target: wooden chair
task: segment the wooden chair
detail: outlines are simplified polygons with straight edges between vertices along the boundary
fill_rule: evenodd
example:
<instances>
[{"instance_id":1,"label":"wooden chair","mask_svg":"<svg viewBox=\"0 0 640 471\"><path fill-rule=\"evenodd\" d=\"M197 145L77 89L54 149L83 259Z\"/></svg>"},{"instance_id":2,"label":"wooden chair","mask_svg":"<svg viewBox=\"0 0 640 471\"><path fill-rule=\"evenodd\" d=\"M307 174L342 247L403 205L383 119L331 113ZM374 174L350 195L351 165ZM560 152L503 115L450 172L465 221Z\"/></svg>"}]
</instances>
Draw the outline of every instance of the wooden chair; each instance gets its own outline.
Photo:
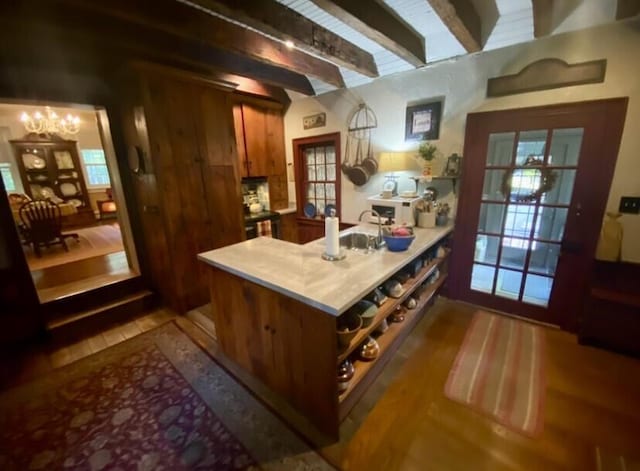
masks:
<instances>
[{"instance_id":1,"label":"wooden chair","mask_svg":"<svg viewBox=\"0 0 640 471\"><path fill-rule=\"evenodd\" d=\"M40 247L44 246L47 247L57 244L61 244L66 252L68 249L65 239L70 237L79 242L79 235L74 233L65 234L61 232L61 211L57 204L50 200L27 201L20 207L19 214L21 220L25 228L26 237L26 241L31 244L37 257L41 257Z\"/></svg>"}]
</instances>

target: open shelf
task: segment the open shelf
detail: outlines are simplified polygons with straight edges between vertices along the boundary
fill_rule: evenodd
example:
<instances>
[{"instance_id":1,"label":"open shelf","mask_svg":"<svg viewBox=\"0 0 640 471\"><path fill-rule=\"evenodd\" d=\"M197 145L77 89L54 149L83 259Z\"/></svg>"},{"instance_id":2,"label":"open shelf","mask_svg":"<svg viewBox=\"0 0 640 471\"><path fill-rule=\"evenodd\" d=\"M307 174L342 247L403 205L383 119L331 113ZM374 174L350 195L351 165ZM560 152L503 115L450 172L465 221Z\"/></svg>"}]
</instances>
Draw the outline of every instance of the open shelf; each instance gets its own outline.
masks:
<instances>
[{"instance_id":1,"label":"open shelf","mask_svg":"<svg viewBox=\"0 0 640 471\"><path fill-rule=\"evenodd\" d=\"M424 282L443 261L448 257L450 250L447 250L443 257L435 259L427 265L414 277L403 284L403 294L398 298L393 298L389 297L387 301L379 307L378 312L370 325L359 330L348 346L339 351L338 358L338 365L348 357L378 326L387 317L412 294L417 287Z\"/></svg>"},{"instance_id":2,"label":"open shelf","mask_svg":"<svg viewBox=\"0 0 640 471\"><path fill-rule=\"evenodd\" d=\"M437 292L447 278L447 274L442 274L435 283L431 285L421 294L416 308L405 311L405 320L401 323L390 323L388 330L376 339L380 348L379 356L371 361L354 361L355 373L347 389L339 395L340 411L340 421L344 418L376 377L378 373L390 359L395 351L394 346L403 340L410 333L417 322L421 319L425 312L425 307Z\"/></svg>"}]
</instances>

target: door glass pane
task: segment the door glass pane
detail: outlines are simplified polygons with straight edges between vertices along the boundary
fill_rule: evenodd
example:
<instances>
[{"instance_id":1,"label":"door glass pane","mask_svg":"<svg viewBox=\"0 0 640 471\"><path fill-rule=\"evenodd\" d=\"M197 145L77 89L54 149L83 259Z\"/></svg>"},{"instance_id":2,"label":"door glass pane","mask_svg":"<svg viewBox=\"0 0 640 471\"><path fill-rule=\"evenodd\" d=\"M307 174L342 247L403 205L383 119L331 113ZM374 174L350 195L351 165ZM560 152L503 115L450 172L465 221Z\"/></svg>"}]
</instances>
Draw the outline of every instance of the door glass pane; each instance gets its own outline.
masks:
<instances>
[{"instance_id":1,"label":"door glass pane","mask_svg":"<svg viewBox=\"0 0 640 471\"><path fill-rule=\"evenodd\" d=\"M539 223L537 224L538 228L536 237L540 239L554 241L560 241L563 237L566 220L568 212L568 208L560 208L540 207Z\"/></svg>"},{"instance_id":2,"label":"door glass pane","mask_svg":"<svg viewBox=\"0 0 640 471\"><path fill-rule=\"evenodd\" d=\"M535 275L529 273L526 278L523 296L523 302L534 304L541 306L546 307L548 304L553 283L553 278Z\"/></svg>"},{"instance_id":3,"label":"door glass pane","mask_svg":"<svg viewBox=\"0 0 640 471\"><path fill-rule=\"evenodd\" d=\"M315 155L314 150L313 148L309 148L305 150L306 165L314 165L315 163Z\"/></svg>"},{"instance_id":4,"label":"door glass pane","mask_svg":"<svg viewBox=\"0 0 640 471\"><path fill-rule=\"evenodd\" d=\"M525 262L527 252L527 248L519 248L508 246L503 246L501 254L500 262L500 266L505 267L523 270ZM528 240L526 240L527 244L528 246Z\"/></svg>"},{"instance_id":5,"label":"door glass pane","mask_svg":"<svg viewBox=\"0 0 640 471\"><path fill-rule=\"evenodd\" d=\"M544 195L544 203L553 204L569 205L571 200L576 173L576 170L552 170L556 177L553 188Z\"/></svg>"},{"instance_id":6,"label":"door glass pane","mask_svg":"<svg viewBox=\"0 0 640 471\"><path fill-rule=\"evenodd\" d=\"M316 148L316 164L323 164L325 161L325 156L324 151L325 153L325 148L323 147L320 147Z\"/></svg>"},{"instance_id":7,"label":"door glass pane","mask_svg":"<svg viewBox=\"0 0 640 471\"><path fill-rule=\"evenodd\" d=\"M502 230L503 221L506 205L502 204L482 203L480 208L479 231L491 233L500 234Z\"/></svg>"},{"instance_id":8,"label":"door glass pane","mask_svg":"<svg viewBox=\"0 0 640 471\"><path fill-rule=\"evenodd\" d=\"M519 296L520 288L523 272L502 269L499 269L495 295L506 298L518 300Z\"/></svg>"},{"instance_id":9,"label":"door glass pane","mask_svg":"<svg viewBox=\"0 0 640 471\"><path fill-rule=\"evenodd\" d=\"M520 133L516 153L516 165L519 166L524 165L527 161L527 159L535 158L540 160L544 159L547 130L536 130L534 131L525 131Z\"/></svg>"},{"instance_id":10,"label":"door glass pane","mask_svg":"<svg viewBox=\"0 0 640 471\"><path fill-rule=\"evenodd\" d=\"M316 179L319 181L323 181L326 179L325 166L323 165L317 165L316 170Z\"/></svg>"},{"instance_id":11,"label":"door glass pane","mask_svg":"<svg viewBox=\"0 0 640 471\"><path fill-rule=\"evenodd\" d=\"M308 181L312 181L316 180L316 167L314 166L307 166L307 173Z\"/></svg>"},{"instance_id":12,"label":"door glass pane","mask_svg":"<svg viewBox=\"0 0 640 471\"><path fill-rule=\"evenodd\" d=\"M535 241L531 244L533 245L529 265L529 271L531 271L543 274L554 275L556 268L560 252L560 244L536 242Z\"/></svg>"},{"instance_id":13,"label":"door glass pane","mask_svg":"<svg viewBox=\"0 0 640 471\"><path fill-rule=\"evenodd\" d=\"M486 170L484 179L482 200L503 201L505 200L502 190L502 184L507 170Z\"/></svg>"},{"instance_id":14,"label":"door glass pane","mask_svg":"<svg viewBox=\"0 0 640 471\"><path fill-rule=\"evenodd\" d=\"M550 150L549 165L560 166L577 166L579 158L584 130L581 128L574 128L570 129L557 129L553 130Z\"/></svg>"},{"instance_id":15,"label":"door glass pane","mask_svg":"<svg viewBox=\"0 0 640 471\"><path fill-rule=\"evenodd\" d=\"M477 235L476 240L474 257L474 261L483 263L496 264L497 260L497 255L500 241L500 237L496 236L481 235Z\"/></svg>"},{"instance_id":16,"label":"door glass pane","mask_svg":"<svg viewBox=\"0 0 640 471\"><path fill-rule=\"evenodd\" d=\"M473 264L471 286L471 290L481 291L489 294L492 292L494 279L495 275L495 268L483 265Z\"/></svg>"},{"instance_id":17,"label":"door glass pane","mask_svg":"<svg viewBox=\"0 0 640 471\"><path fill-rule=\"evenodd\" d=\"M494 133L490 134L489 138L487 158L487 167L498 166L508 166L511 164L513 151L513 146L515 138L515 132L510 132L508 133Z\"/></svg>"},{"instance_id":18,"label":"door glass pane","mask_svg":"<svg viewBox=\"0 0 640 471\"><path fill-rule=\"evenodd\" d=\"M335 149L333 146L329 146L325 148L326 163L330 164L335 163Z\"/></svg>"},{"instance_id":19,"label":"door glass pane","mask_svg":"<svg viewBox=\"0 0 640 471\"><path fill-rule=\"evenodd\" d=\"M331 181L337 180L336 179L336 168L335 164L328 164L326 167L326 180Z\"/></svg>"},{"instance_id":20,"label":"door glass pane","mask_svg":"<svg viewBox=\"0 0 640 471\"><path fill-rule=\"evenodd\" d=\"M532 236L532 231L534 222L534 218L536 210L536 205L526 204L509 204L507 210L506 219L504 229L505 240L504 245L517 247L521 247L521 241L512 241L510 236L517 238L522 238L527 239ZM536 224L536 230L540 224Z\"/></svg>"}]
</instances>

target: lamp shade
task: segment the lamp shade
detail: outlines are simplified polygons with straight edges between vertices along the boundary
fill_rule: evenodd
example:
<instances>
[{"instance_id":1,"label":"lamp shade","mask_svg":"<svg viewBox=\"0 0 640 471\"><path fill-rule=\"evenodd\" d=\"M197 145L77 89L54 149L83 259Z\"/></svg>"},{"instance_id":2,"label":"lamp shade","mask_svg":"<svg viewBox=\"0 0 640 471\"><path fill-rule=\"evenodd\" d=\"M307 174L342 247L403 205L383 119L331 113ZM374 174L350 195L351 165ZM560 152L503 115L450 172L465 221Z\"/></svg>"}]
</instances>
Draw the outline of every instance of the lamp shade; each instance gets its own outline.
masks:
<instances>
[{"instance_id":1,"label":"lamp shade","mask_svg":"<svg viewBox=\"0 0 640 471\"><path fill-rule=\"evenodd\" d=\"M411 159L415 153L405 152L380 152L379 157L378 172L390 172L408 170L412 168Z\"/></svg>"}]
</instances>

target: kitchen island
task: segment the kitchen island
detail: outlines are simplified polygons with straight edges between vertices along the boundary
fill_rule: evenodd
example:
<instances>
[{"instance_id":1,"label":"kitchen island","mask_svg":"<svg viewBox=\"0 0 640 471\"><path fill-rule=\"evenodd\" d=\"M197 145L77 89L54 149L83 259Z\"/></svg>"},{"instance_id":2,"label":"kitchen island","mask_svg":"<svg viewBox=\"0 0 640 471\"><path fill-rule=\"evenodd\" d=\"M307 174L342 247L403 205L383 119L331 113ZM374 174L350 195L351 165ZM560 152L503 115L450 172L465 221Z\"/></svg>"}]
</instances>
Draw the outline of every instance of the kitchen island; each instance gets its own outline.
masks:
<instances>
[{"instance_id":1,"label":"kitchen island","mask_svg":"<svg viewBox=\"0 0 640 471\"><path fill-rule=\"evenodd\" d=\"M323 239L301 245L263 237L199 254L199 259L209 265L211 309L221 350L227 357L282 397L323 432L337 438L340 423L374 379L415 324L424 314L427 304L445 280L444 272L435 283L425 287L425 281L440 267L445 257L431 260L403 285L403 295L397 299L391 298L381 305L372 324L360 330L348 347L339 348L336 336L337 318L400 270L423 259L444 238L450 234L452 226L430 229L416 228L414 242L406 252L391 252L384 248L369 254L347 249L344 260L329 262L320 258L325 246ZM356 373L345 393L338 394L337 365L350 355L367 336L411 294L420 287L422 292L416 308L407 312L405 321L391 326L378 340L381 351L376 360L356 365ZM356 231L377 234L377 226L364 224L342 232Z\"/></svg>"}]
</instances>

